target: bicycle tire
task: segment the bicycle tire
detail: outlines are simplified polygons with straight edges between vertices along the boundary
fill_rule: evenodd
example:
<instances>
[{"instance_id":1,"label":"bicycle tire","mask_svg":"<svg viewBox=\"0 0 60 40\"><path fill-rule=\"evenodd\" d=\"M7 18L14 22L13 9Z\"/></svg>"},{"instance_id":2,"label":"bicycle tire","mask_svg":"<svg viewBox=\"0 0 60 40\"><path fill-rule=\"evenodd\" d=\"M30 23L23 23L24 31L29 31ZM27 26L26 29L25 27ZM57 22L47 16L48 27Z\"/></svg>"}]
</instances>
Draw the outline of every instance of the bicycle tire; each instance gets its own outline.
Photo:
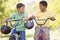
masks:
<instances>
[{"instance_id":1,"label":"bicycle tire","mask_svg":"<svg viewBox=\"0 0 60 40\"><path fill-rule=\"evenodd\" d=\"M16 40L16 36L15 35L11 35L13 36L10 36L9 40Z\"/></svg>"},{"instance_id":2,"label":"bicycle tire","mask_svg":"<svg viewBox=\"0 0 60 40\"><path fill-rule=\"evenodd\" d=\"M42 40L42 39L41 35L38 39L38 40Z\"/></svg>"}]
</instances>

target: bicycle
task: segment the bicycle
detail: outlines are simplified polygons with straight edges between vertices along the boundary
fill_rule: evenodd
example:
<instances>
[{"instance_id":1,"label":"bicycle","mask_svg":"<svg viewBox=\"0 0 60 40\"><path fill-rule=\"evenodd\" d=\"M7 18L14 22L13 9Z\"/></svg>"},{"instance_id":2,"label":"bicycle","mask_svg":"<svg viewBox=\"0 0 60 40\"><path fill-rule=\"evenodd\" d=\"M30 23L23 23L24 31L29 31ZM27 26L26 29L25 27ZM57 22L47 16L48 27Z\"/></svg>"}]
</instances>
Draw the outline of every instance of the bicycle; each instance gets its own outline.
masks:
<instances>
[{"instance_id":1,"label":"bicycle","mask_svg":"<svg viewBox=\"0 0 60 40\"><path fill-rule=\"evenodd\" d=\"M40 25L40 31L38 35L37 34L38 40L44 40L44 36L42 26L43 25L47 22L47 20L51 19L52 18L49 18L45 19L36 19L38 20L34 19L37 25ZM44 21L44 23L42 24L38 24L37 21Z\"/></svg>"},{"instance_id":2,"label":"bicycle","mask_svg":"<svg viewBox=\"0 0 60 40\"><path fill-rule=\"evenodd\" d=\"M22 20L7 20L9 21L6 22L10 22L10 25L15 28L12 29L12 32L10 36L9 40L19 40L20 37L19 32L16 31L16 26L18 26L19 22L20 21ZM24 23L26 28L29 29L33 28L34 24L33 21L29 21L31 22L26 22ZM16 22L17 21L17 24L13 24L12 26L12 23L14 21Z\"/></svg>"}]
</instances>

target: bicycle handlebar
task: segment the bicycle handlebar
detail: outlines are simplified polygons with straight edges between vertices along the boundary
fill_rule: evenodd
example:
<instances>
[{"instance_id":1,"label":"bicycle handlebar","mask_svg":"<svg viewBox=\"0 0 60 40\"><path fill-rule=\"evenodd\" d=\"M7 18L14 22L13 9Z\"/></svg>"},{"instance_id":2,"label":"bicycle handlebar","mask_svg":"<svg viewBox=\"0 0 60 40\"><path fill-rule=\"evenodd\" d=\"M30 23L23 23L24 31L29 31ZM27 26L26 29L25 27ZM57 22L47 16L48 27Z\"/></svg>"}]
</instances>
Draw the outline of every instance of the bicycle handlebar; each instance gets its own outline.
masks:
<instances>
[{"instance_id":1,"label":"bicycle handlebar","mask_svg":"<svg viewBox=\"0 0 60 40\"><path fill-rule=\"evenodd\" d=\"M17 21L22 21L20 20L8 20L8 22Z\"/></svg>"},{"instance_id":2,"label":"bicycle handlebar","mask_svg":"<svg viewBox=\"0 0 60 40\"><path fill-rule=\"evenodd\" d=\"M52 18L49 18L45 19L37 19L37 22L36 20L36 19L34 19L37 24L40 25L44 25L47 21L48 20ZM19 23L20 20L21 21L21 19L19 20L9 20L6 22L10 22L10 25L13 26L11 22L14 21L18 21L18 22L15 26L17 26ZM46 21L42 24L39 24L37 23L38 20L41 20Z\"/></svg>"},{"instance_id":3,"label":"bicycle handlebar","mask_svg":"<svg viewBox=\"0 0 60 40\"><path fill-rule=\"evenodd\" d=\"M45 19L37 19L37 22L36 20L36 19L34 19L37 24L40 25L44 25L47 21L48 20L52 18L49 18ZM41 20L46 21L42 24L39 24L37 23L38 20Z\"/></svg>"}]
</instances>

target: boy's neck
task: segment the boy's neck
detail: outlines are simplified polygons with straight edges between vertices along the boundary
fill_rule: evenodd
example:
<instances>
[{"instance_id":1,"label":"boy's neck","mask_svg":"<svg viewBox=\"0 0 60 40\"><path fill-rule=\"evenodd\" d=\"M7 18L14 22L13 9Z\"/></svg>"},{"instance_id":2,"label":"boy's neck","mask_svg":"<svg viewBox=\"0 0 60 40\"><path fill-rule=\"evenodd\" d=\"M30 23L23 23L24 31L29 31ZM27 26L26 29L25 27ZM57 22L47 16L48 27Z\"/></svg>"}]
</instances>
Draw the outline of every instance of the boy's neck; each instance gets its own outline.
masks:
<instances>
[{"instance_id":1,"label":"boy's neck","mask_svg":"<svg viewBox=\"0 0 60 40\"><path fill-rule=\"evenodd\" d=\"M46 9L42 10L40 11L42 12L46 12Z\"/></svg>"},{"instance_id":2,"label":"boy's neck","mask_svg":"<svg viewBox=\"0 0 60 40\"><path fill-rule=\"evenodd\" d=\"M19 15L23 13L22 12L18 12Z\"/></svg>"}]
</instances>

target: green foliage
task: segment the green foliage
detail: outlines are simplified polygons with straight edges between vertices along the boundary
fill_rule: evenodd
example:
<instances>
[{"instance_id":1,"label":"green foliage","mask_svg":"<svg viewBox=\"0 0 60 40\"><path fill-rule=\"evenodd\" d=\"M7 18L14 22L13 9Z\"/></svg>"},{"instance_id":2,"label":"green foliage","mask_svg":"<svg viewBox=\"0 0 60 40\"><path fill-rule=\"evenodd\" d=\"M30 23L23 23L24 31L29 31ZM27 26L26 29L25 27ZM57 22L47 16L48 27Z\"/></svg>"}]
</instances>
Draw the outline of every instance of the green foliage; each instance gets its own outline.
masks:
<instances>
[{"instance_id":1,"label":"green foliage","mask_svg":"<svg viewBox=\"0 0 60 40\"><path fill-rule=\"evenodd\" d=\"M60 25L60 1L58 0L54 0L53 2L48 5L48 10L49 10L55 14L55 16L56 20L52 22L51 20L50 23L52 29L53 29L58 26Z\"/></svg>"},{"instance_id":2,"label":"green foliage","mask_svg":"<svg viewBox=\"0 0 60 40\"><path fill-rule=\"evenodd\" d=\"M15 1L9 0L0 0L0 25L3 25L1 23L3 20L5 18L10 15L10 14L16 10L15 5L16 7L16 3L21 2L23 1L21 0L13 0ZM54 0L50 2L47 3L49 4L47 10L51 10L49 11L54 12L56 20L52 22L51 20L50 23L51 27L53 30L56 26L60 25L60 0ZM40 2L37 2L33 4L32 2L32 5L29 5L30 6L34 6L34 7L31 11L31 12L30 11L29 7L28 7L28 4L24 4L26 5L26 12L29 13L31 13L32 12L35 10L36 11L40 10L39 9L39 5L38 7L39 3ZM39 1L41 0L37 0Z\"/></svg>"},{"instance_id":3,"label":"green foliage","mask_svg":"<svg viewBox=\"0 0 60 40\"><path fill-rule=\"evenodd\" d=\"M10 13L14 11L10 9L12 8L9 8L8 4L7 6L8 0L0 0L0 27L3 23L2 22L5 17L6 19L7 15L8 17Z\"/></svg>"}]
</instances>

